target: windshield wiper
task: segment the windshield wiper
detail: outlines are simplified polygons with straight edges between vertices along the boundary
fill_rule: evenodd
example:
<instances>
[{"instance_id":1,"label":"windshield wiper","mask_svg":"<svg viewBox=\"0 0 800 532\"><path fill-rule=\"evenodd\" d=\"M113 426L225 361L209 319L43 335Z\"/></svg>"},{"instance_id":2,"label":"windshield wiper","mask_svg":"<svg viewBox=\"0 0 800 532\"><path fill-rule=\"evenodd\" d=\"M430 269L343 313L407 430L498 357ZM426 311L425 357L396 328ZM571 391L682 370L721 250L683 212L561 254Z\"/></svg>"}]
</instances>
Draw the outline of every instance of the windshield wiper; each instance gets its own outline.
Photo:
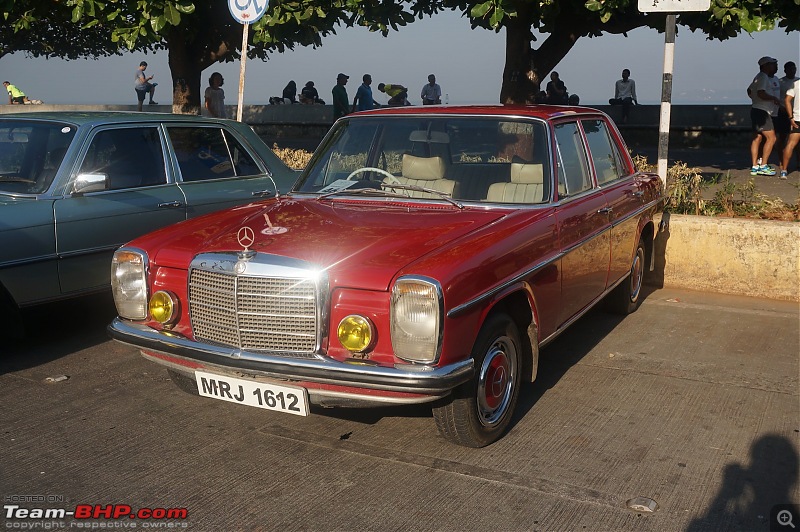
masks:
<instances>
[{"instance_id":1,"label":"windshield wiper","mask_svg":"<svg viewBox=\"0 0 800 532\"><path fill-rule=\"evenodd\" d=\"M8 175L4 176L0 175L0 182L13 183L35 183L35 180L30 179L17 176L12 176Z\"/></svg>"},{"instance_id":2,"label":"windshield wiper","mask_svg":"<svg viewBox=\"0 0 800 532\"><path fill-rule=\"evenodd\" d=\"M406 195L375 188L367 187L363 188L346 188L340 189L320 195L317 199L320 200L326 199L333 196L340 195L359 195L378 196L407 197Z\"/></svg>"},{"instance_id":3,"label":"windshield wiper","mask_svg":"<svg viewBox=\"0 0 800 532\"><path fill-rule=\"evenodd\" d=\"M464 209L463 204L455 200L449 195L437 190L416 185L395 183L397 184L381 183L381 188L404 190L428 193L436 196L450 203L460 209Z\"/></svg>"}]
</instances>

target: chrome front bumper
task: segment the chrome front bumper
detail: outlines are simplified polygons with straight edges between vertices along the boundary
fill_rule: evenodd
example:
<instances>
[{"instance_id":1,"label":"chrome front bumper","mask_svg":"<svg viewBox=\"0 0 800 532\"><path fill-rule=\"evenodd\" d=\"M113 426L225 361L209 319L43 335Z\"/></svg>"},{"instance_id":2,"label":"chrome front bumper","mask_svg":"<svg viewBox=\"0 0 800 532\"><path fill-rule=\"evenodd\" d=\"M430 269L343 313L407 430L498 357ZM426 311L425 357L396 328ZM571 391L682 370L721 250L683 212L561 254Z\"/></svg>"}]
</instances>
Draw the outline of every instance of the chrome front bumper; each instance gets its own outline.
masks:
<instances>
[{"instance_id":1,"label":"chrome front bumper","mask_svg":"<svg viewBox=\"0 0 800 532\"><path fill-rule=\"evenodd\" d=\"M471 379L474 373L474 364L471 358L440 368L411 364L401 367L384 367L344 363L322 356L314 358L297 358L267 355L193 341L187 338L155 330L146 326L115 318L107 329L110 336L116 340L143 350L231 370L243 371L268 378L290 381L308 382L339 386L438 396L445 395L459 385Z\"/></svg>"}]
</instances>

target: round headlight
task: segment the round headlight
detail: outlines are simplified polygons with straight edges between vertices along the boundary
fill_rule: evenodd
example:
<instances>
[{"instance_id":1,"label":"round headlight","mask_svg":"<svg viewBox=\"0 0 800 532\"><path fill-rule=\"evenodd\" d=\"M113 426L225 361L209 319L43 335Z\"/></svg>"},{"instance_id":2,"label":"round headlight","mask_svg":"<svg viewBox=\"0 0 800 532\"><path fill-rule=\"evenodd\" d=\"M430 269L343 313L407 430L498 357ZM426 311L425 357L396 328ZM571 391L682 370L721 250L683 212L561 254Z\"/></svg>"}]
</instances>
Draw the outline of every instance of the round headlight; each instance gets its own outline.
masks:
<instances>
[{"instance_id":1,"label":"round headlight","mask_svg":"<svg viewBox=\"0 0 800 532\"><path fill-rule=\"evenodd\" d=\"M150 299L148 308L151 318L161 324L168 324L176 319L178 315L178 300L173 294L163 291L159 291L154 293Z\"/></svg>"},{"instance_id":2,"label":"round headlight","mask_svg":"<svg viewBox=\"0 0 800 532\"><path fill-rule=\"evenodd\" d=\"M367 350L371 345L374 338L374 331L372 323L367 318L356 315L351 315L343 318L338 327L337 333L339 341L347 350L357 353Z\"/></svg>"}]
</instances>

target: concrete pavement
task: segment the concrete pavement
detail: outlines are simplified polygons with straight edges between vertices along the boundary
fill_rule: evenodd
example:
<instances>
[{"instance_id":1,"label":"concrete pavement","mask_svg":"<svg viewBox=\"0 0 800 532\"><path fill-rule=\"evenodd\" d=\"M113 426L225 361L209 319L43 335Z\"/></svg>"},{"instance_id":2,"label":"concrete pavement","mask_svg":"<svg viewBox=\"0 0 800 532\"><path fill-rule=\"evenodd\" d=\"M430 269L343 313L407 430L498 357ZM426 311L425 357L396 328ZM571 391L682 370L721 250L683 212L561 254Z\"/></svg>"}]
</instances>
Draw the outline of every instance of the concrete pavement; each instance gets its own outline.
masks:
<instances>
[{"instance_id":1,"label":"concrete pavement","mask_svg":"<svg viewBox=\"0 0 800 532\"><path fill-rule=\"evenodd\" d=\"M5 497L36 494L53 497L56 502L20 504L25 507L126 504L135 507L187 508L188 518L172 522L196 530L522 530L631 531L768 530L779 503L799 504L798 469L800 450L800 400L799 387L800 313L795 303L663 289L649 292L638 312L624 318L593 310L543 351L539 380L523 390L518 414L509 433L494 445L480 450L452 446L437 435L429 410L423 407L367 410L315 410L308 419L282 415L185 394L170 382L163 369L143 360L133 349L108 340L103 329L115 312L109 301L74 302L36 313L42 333L26 341L4 343L0 365L2 466L0 493ZM628 509L625 502L638 497L650 498L659 506L654 513ZM128 519L99 521L116 527L165 523ZM2 517L4 528L25 521ZM69 377L49 384L47 377Z\"/></svg>"}]
</instances>

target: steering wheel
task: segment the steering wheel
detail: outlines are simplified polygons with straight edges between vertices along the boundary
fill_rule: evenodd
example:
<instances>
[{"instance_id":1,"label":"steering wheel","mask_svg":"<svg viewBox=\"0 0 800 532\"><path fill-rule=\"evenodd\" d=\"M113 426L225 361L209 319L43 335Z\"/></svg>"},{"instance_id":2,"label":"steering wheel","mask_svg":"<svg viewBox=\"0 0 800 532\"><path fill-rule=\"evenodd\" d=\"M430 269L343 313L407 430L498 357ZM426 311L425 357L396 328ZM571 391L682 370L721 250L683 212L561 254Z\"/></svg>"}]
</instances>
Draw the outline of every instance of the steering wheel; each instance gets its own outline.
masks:
<instances>
[{"instance_id":1,"label":"steering wheel","mask_svg":"<svg viewBox=\"0 0 800 532\"><path fill-rule=\"evenodd\" d=\"M362 167L350 173L346 178L346 180L351 180L356 175L360 173L371 171L377 172L389 178L396 179L392 174L385 170L379 168L373 167Z\"/></svg>"}]
</instances>

